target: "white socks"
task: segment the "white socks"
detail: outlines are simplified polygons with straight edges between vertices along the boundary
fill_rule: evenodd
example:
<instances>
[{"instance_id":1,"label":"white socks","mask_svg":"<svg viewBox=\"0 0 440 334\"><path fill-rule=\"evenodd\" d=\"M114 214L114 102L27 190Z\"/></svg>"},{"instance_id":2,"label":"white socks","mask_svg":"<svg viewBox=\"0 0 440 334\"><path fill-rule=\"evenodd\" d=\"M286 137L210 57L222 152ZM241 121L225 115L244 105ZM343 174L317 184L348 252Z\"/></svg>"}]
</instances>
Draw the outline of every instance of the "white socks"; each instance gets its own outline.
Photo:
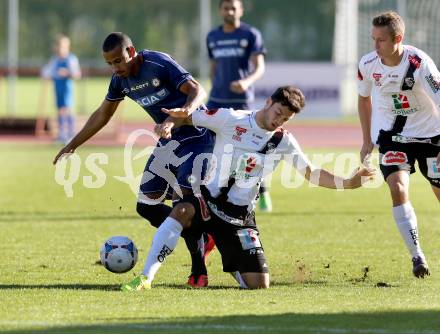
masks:
<instances>
[{"instance_id":1,"label":"white socks","mask_svg":"<svg viewBox=\"0 0 440 334\"><path fill-rule=\"evenodd\" d=\"M418 232L417 227L417 218L413 207L409 201L403 204L392 209L394 218L397 226L404 241L412 257L418 256L425 260L424 255L422 250L419 244Z\"/></svg>"},{"instance_id":2,"label":"white socks","mask_svg":"<svg viewBox=\"0 0 440 334\"><path fill-rule=\"evenodd\" d=\"M170 217L167 217L157 230L154 236L152 243L142 274L147 277L150 282L153 281L155 275L167 256L172 253L176 246L183 229L182 225L175 219Z\"/></svg>"}]
</instances>

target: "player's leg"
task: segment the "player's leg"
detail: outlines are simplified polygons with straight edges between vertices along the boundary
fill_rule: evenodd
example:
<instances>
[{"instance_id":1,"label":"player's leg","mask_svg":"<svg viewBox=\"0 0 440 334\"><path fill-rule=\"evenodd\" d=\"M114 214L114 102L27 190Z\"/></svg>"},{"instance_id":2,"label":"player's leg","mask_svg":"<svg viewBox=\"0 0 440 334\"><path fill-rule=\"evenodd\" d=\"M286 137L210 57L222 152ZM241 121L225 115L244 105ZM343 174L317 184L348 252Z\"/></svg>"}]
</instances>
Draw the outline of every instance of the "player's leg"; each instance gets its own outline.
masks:
<instances>
[{"instance_id":1,"label":"player's leg","mask_svg":"<svg viewBox=\"0 0 440 334\"><path fill-rule=\"evenodd\" d=\"M210 232L213 236L222 258L223 267L223 271L229 272L238 283L241 288L252 289L269 288L269 275L268 266L264 255L264 251L259 238L259 233L256 226L252 227L241 228L230 224L215 217L210 222Z\"/></svg>"},{"instance_id":2,"label":"player's leg","mask_svg":"<svg viewBox=\"0 0 440 334\"><path fill-rule=\"evenodd\" d=\"M122 291L131 291L147 289L151 288L151 284L154 279L156 274L168 255L172 253L177 245L179 239L184 228L190 228L195 212L195 210L192 203L183 200L174 206L169 216L160 225L155 234L141 275L121 287Z\"/></svg>"},{"instance_id":3,"label":"player's leg","mask_svg":"<svg viewBox=\"0 0 440 334\"><path fill-rule=\"evenodd\" d=\"M206 171L208 162L212 155L213 143L213 133L207 131L205 135L197 139L184 142L177 151L177 156L184 156L191 154L188 159L179 166L176 175L177 181L180 188L184 194L194 193L199 194L201 183L204 178ZM206 234L191 233L190 231L184 231L183 235L187 247L190 253L192 263L191 272L188 278L187 284L193 287L198 288L206 287L208 284L208 275L206 265L206 260L208 255L216 245L212 239Z\"/></svg>"},{"instance_id":4,"label":"player's leg","mask_svg":"<svg viewBox=\"0 0 440 334\"><path fill-rule=\"evenodd\" d=\"M393 142L391 134L381 131L379 136L380 168L385 180L389 187L393 205L392 212L396 225L407 248L412 258L413 274L417 277L423 278L425 275L429 275L429 269L424 254L420 245L417 223L417 218L413 207L409 199L409 183L410 173L416 172L414 167L417 151L413 144L405 144Z\"/></svg>"}]
</instances>

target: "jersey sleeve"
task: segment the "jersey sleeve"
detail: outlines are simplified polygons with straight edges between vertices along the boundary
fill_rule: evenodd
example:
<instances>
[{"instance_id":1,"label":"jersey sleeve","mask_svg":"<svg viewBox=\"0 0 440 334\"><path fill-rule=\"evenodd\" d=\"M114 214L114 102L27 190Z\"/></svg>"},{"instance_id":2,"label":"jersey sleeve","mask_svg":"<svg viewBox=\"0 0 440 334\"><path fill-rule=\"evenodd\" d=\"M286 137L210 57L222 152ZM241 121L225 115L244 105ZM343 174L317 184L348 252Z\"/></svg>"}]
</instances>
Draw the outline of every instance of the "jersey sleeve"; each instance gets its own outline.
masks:
<instances>
[{"instance_id":1,"label":"jersey sleeve","mask_svg":"<svg viewBox=\"0 0 440 334\"><path fill-rule=\"evenodd\" d=\"M76 77L81 75L80 64L79 66L79 61L76 55L71 54L68 59L68 66L71 76Z\"/></svg>"},{"instance_id":2,"label":"jersey sleeve","mask_svg":"<svg viewBox=\"0 0 440 334\"><path fill-rule=\"evenodd\" d=\"M214 59L213 53L212 52L211 43L215 43L212 41L211 40L211 33L209 33L206 38L206 47L209 59L211 60Z\"/></svg>"},{"instance_id":3,"label":"jersey sleeve","mask_svg":"<svg viewBox=\"0 0 440 334\"><path fill-rule=\"evenodd\" d=\"M47 64L43 66L43 67L41 70L41 77L45 79L53 79L55 76L55 59L53 58L51 58Z\"/></svg>"},{"instance_id":4,"label":"jersey sleeve","mask_svg":"<svg viewBox=\"0 0 440 334\"><path fill-rule=\"evenodd\" d=\"M371 95L372 85L371 81L368 76L362 59L360 60L358 67L357 80L358 94L364 97L367 97Z\"/></svg>"},{"instance_id":5,"label":"jersey sleeve","mask_svg":"<svg viewBox=\"0 0 440 334\"><path fill-rule=\"evenodd\" d=\"M422 65L420 69L420 79L422 83L424 89L427 93L432 99L437 106L440 106L440 73L435 64L430 57L426 59L426 60L422 62Z\"/></svg>"},{"instance_id":6,"label":"jersey sleeve","mask_svg":"<svg viewBox=\"0 0 440 334\"><path fill-rule=\"evenodd\" d=\"M167 55L163 57L163 65L166 67L169 79L171 84L177 89L179 89L182 84L192 79L192 77L187 70L186 70L180 65L171 57Z\"/></svg>"},{"instance_id":7,"label":"jersey sleeve","mask_svg":"<svg viewBox=\"0 0 440 334\"><path fill-rule=\"evenodd\" d=\"M225 125L230 115L230 109L226 109L220 108L222 109L207 109L209 110L198 109L191 114L192 118L192 122L194 126L198 126L205 127L217 133L221 132Z\"/></svg>"},{"instance_id":8,"label":"jersey sleeve","mask_svg":"<svg viewBox=\"0 0 440 334\"><path fill-rule=\"evenodd\" d=\"M290 164L296 169L301 172L301 171L305 171L307 167L310 167L313 171L314 167L306 156L303 152L297 141L292 134L288 133L285 144L286 148L285 154L283 156L285 161Z\"/></svg>"},{"instance_id":9,"label":"jersey sleeve","mask_svg":"<svg viewBox=\"0 0 440 334\"><path fill-rule=\"evenodd\" d=\"M251 46L250 53L253 55L257 54L261 54L265 55L267 51L264 45L264 42L260 31L256 29L252 29L253 38L253 42Z\"/></svg>"},{"instance_id":10,"label":"jersey sleeve","mask_svg":"<svg viewBox=\"0 0 440 334\"><path fill-rule=\"evenodd\" d=\"M109 85L108 92L105 98L106 100L111 101L115 101L122 100L124 99L126 94L123 91L121 84L120 78L119 78L115 75L113 75L111 81Z\"/></svg>"}]
</instances>

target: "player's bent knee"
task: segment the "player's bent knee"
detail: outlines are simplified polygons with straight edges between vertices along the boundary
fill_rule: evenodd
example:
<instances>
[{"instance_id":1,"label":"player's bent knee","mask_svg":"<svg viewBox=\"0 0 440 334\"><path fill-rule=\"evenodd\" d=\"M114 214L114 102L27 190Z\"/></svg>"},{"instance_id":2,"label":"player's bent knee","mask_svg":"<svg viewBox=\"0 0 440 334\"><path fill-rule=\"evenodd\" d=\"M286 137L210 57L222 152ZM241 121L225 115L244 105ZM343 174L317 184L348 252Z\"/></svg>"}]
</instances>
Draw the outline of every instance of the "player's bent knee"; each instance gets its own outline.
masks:
<instances>
[{"instance_id":1,"label":"player's bent knee","mask_svg":"<svg viewBox=\"0 0 440 334\"><path fill-rule=\"evenodd\" d=\"M242 273L241 275L249 289L268 289L270 285L269 274L267 273Z\"/></svg>"},{"instance_id":2,"label":"player's bent knee","mask_svg":"<svg viewBox=\"0 0 440 334\"><path fill-rule=\"evenodd\" d=\"M184 228L187 228L191 226L191 223L193 218L195 214L195 209L193 205L191 203L187 202L180 202L174 206L170 216L180 222Z\"/></svg>"}]
</instances>

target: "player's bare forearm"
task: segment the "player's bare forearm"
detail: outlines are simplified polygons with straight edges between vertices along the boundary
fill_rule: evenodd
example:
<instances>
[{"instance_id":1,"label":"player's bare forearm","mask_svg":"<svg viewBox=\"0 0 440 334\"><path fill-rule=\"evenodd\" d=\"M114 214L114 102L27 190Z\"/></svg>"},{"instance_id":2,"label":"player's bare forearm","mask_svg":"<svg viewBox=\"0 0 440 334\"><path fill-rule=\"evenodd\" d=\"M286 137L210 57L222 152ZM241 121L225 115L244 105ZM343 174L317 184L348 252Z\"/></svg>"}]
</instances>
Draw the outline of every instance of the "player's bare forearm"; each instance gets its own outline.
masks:
<instances>
[{"instance_id":1,"label":"player's bare forearm","mask_svg":"<svg viewBox=\"0 0 440 334\"><path fill-rule=\"evenodd\" d=\"M182 85L180 89L183 93L187 95L186 103L181 108L187 110L188 114L187 116L196 110L199 106L203 104L204 101L207 96L206 92L202 86L198 82L194 80L189 80Z\"/></svg>"},{"instance_id":2,"label":"player's bare forearm","mask_svg":"<svg viewBox=\"0 0 440 334\"><path fill-rule=\"evenodd\" d=\"M331 189L355 189L359 187L364 183L373 178L376 172L374 169L370 169L362 167L357 169L350 178L346 179L335 175L323 169L317 169L311 170L308 166L307 168L304 177L309 181L314 184L319 186Z\"/></svg>"}]
</instances>

